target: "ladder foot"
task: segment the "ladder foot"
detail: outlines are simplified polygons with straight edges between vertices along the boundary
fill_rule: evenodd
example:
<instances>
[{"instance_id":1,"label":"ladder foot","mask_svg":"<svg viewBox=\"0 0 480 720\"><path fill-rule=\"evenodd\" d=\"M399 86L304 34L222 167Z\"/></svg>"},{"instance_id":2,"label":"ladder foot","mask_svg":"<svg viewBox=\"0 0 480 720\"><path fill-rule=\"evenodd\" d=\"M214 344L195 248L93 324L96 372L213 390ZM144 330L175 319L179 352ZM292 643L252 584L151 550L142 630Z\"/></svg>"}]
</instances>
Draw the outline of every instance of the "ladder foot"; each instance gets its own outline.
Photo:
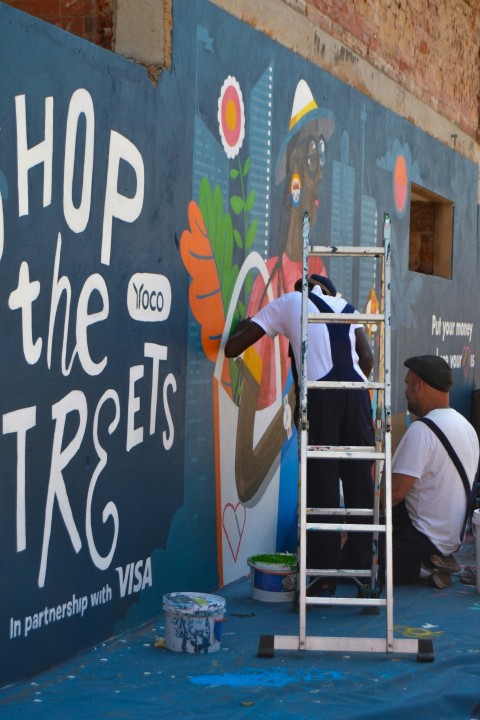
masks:
<instances>
[{"instance_id":1,"label":"ladder foot","mask_svg":"<svg viewBox=\"0 0 480 720\"><path fill-rule=\"evenodd\" d=\"M265 658L274 658L274 635L261 635L260 637L257 656Z\"/></svg>"},{"instance_id":2,"label":"ladder foot","mask_svg":"<svg viewBox=\"0 0 480 720\"><path fill-rule=\"evenodd\" d=\"M434 661L433 644L431 640L427 639L420 639L418 642L418 647L417 662L421 662L425 663Z\"/></svg>"}]
</instances>

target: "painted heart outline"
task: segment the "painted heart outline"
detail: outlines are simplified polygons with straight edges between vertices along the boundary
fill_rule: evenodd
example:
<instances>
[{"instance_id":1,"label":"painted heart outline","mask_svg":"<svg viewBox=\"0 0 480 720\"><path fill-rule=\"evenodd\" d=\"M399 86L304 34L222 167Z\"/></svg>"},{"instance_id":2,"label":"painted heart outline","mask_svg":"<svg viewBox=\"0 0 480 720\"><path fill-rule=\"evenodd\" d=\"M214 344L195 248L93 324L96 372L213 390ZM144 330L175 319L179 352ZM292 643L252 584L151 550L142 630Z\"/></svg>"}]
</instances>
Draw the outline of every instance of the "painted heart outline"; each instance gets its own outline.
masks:
<instances>
[{"instance_id":1,"label":"painted heart outline","mask_svg":"<svg viewBox=\"0 0 480 720\"><path fill-rule=\"evenodd\" d=\"M222 517L222 522L223 528L230 550L235 561L237 560L244 531L246 522L246 507L239 501L235 506L230 502L225 504Z\"/></svg>"}]
</instances>

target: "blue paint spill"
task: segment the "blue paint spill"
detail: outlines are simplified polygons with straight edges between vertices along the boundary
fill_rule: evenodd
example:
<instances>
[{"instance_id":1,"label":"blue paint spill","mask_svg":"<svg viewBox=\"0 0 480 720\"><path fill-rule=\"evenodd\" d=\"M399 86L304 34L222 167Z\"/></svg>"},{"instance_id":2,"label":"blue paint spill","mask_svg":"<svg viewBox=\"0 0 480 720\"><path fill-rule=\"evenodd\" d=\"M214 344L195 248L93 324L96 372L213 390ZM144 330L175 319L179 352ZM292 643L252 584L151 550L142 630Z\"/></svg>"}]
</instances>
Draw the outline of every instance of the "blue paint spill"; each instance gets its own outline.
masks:
<instances>
[{"instance_id":1,"label":"blue paint spill","mask_svg":"<svg viewBox=\"0 0 480 720\"><path fill-rule=\"evenodd\" d=\"M208 685L238 687L270 687L281 688L288 685L313 681L323 681L342 680L346 679L346 675L340 672L334 671L311 673L306 674L302 672L291 674L281 670L272 670L266 671L249 670L239 673L225 673L221 675L203 675L190 678L191 682L198 685Z\"/></svg>"}]
</instances>

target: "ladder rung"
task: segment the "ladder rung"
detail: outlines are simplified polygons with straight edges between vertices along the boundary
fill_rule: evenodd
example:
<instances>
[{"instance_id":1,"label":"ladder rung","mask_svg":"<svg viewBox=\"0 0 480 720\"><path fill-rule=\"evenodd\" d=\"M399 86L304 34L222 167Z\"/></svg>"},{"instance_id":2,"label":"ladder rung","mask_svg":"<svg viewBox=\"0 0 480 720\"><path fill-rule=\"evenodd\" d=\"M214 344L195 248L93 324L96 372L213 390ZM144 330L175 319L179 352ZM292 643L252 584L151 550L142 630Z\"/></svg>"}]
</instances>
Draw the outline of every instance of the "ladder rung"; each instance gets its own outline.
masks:
<instances>
[{"instance_id":1,"label":"ladder rung","mask_svg":"<svg viewBox=\"0 0 480 720\"><path fill-rule=\"evenodd\" d=\"M306 569L306 575L309 575L313 577L361 577L370 578L372 574L371 570L367 570L339 569L335 570L331 569Z\"/></svg>"},{"instance_id":2,"label":"ladder rung","mask_svg":"<svg viewBox=\"0 0 480 720\"><path fill-rule=\"evenodd\" d=\"M385 459L385 452L377 452L373 449L360 447L348 447L342 448L338 447L334 448L321 448L317 446L307 446L307 458L316 459L347 459L345 460L365 459L378 460Z\"/></svg>"},{"instance_id":3,"label":"ladder rung","mask_svg":"<svg viewBox=\"0 0 480 720\"><path fill-rule=\"evenodd\" d=\"M379 389L381 390L386 388L387 384L382 382L338 381L318 381L307 381L307 388L310 389Z\"/></svg>"},{"instance_id":4,"label":"ladder rung","mask_svg":"<svg viewBox=\"0 0 480 720\"><path fill-rule=\"evenodd\" d=\"M386 606L386 598L380 598L376 599L368 598L344 597L318 597L308 596L306 599L306 605L339 605L362 606Z\"/></svg>"},{"instance_id":5,"label":"ladder rung","mask_svg":"<svg viewBox=\"0 0 480 720\"><path fill-rule=\"evenodd\" d=\"M331 515L344 517L347 516L364 516L368 517L373 516L374 511L373 509L337 508L317 508L314 507L310 508L306 508L306 514L311 515Z\"/></svg>"},{"instance_id":6,"label":"ladder rung","mask_svg":"<svg viewBox=\"0 0 480 720\"><path fill-rule=\"evenodd\" d=\"M346 323L355 323L359 324L366 323L373 323L378 324L385 321L385 314L377 314L371 313L367 314L343 313L330 313L329 312L318 314L308 313L308 322L313 324L316 323L329 323L333 322Z\"/></svg>"},{"instance_id":7,"label":"ladder rung","mask_svg":"<svg viewBox=\"0 0 480 720\"><path fill-rule=\"evenodd\" d=\"M353 256L382 257L385 253L384 247L372 246L310 246L309 253L311 255L327 255L348 256L355 257Z\"/></svg>"},{"instance_id":8,"label":"ladder rung","mask_svg":"<svg viewBox=\"0 0 480 720\"><path fill-rule=\"evenodd\" d=\"M376 532L386 532L386 524L366 524L344 523L311 523L307 522L305 526L307 531L310 530L319 531L342 532L367 532L371 533Z\"/></svg>"}]
</instances>

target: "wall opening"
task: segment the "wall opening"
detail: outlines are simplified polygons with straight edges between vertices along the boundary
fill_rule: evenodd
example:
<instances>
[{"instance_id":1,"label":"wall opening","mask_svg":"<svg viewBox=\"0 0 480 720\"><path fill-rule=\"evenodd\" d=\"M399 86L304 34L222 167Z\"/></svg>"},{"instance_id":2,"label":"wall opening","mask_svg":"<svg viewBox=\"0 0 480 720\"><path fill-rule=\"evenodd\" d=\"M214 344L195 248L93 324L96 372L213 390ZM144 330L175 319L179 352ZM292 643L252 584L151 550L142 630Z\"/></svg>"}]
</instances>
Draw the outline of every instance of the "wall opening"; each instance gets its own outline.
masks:
<instances>
[{"instance_id":1,"label":"wall opening","mask_svg":"<svg viewBox=\"0 0 480 720\"><path fill-rule=\"evenodd\" d=\"M409 270L426 274L447 278L452 278L453 224L454 206L453 202L412 183L411 187L409 251Z\"/></svg>"}]
</instances>

